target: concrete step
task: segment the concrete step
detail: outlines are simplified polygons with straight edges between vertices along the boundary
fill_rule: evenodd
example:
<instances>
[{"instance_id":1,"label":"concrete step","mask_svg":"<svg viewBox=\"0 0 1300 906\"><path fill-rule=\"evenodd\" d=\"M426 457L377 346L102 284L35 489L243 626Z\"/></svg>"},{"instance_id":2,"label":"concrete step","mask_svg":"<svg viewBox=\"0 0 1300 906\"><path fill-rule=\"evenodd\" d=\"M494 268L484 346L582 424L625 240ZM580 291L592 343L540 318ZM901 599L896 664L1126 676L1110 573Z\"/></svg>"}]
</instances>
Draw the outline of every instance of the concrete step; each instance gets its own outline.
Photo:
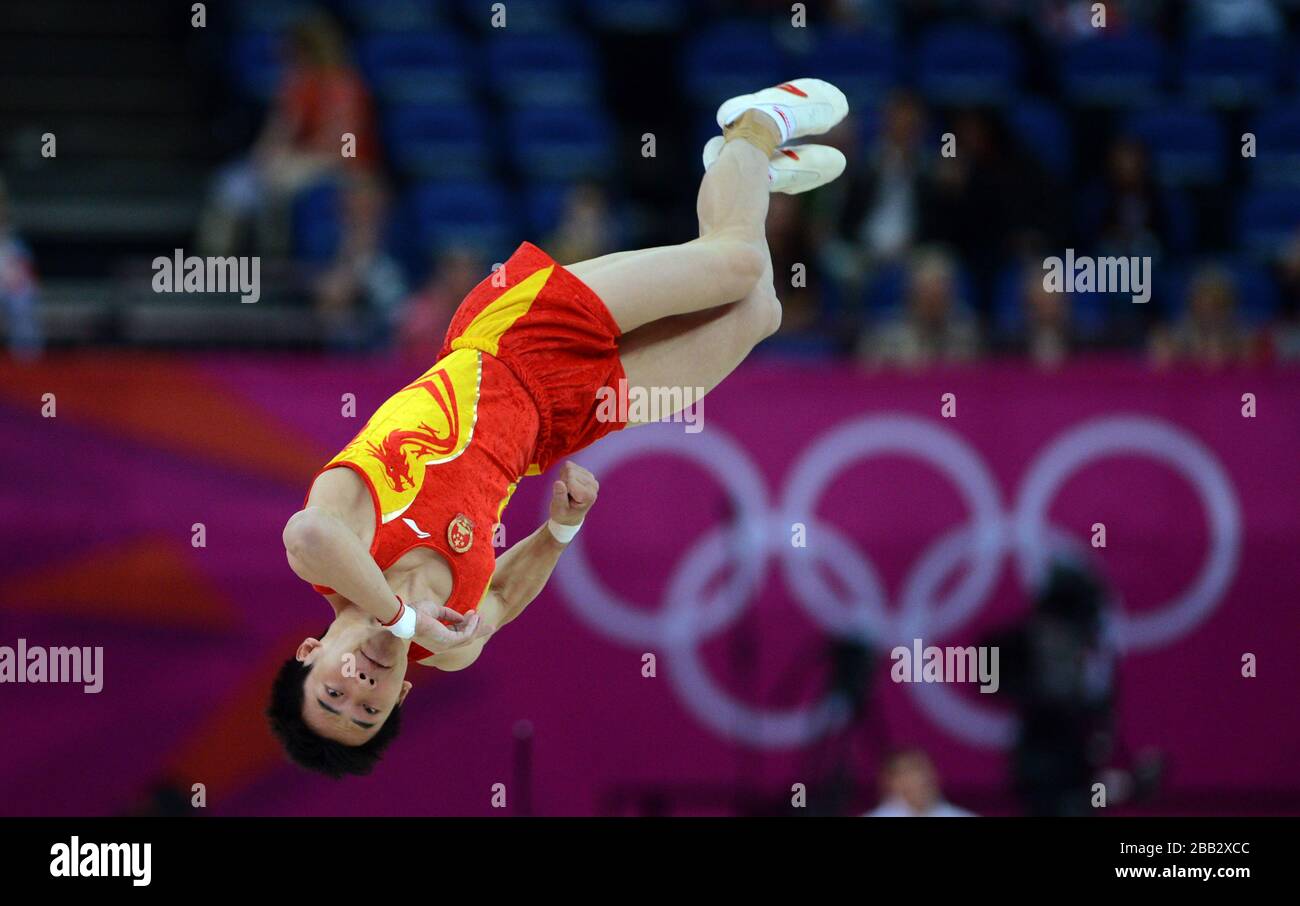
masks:
<instances>
[{"instance_id":1,"label":"concrete step","mask_svg":"<svg viewBox=\"0 0 1300 906\"><path fill-rule=\"evenodd\" d=\"M62 35L42 36L37 41L28 36L0 34L0 74L42 77L74 75L95 76L108 78L143 75L170 78L183 71L187 64L184 46L175 42L151 35L73 36Z\"/></svg>"},{"instance_id":2,"label":"concrete step","mask_svg":"<svg viewBox=\"0 0 1300 906\"><path fill-rule=\"evenodd\" d=\"M83 197L24 200L16 197L11 203L12 216L24 237L32 242L62 239L81 241L116 241L134 242L149 239L166 239L192 233L198 218L201 198L182 198L126 199Z\"/></svg>"},{"instance_id":3,"label":"concrete step","mask_svg":"<svg viewBox=\"0 0 1300 906\"><path fill-rule=\"evenodd\" d=\"M59 159L164 157L171 159L212 159L212 141L207 123L198 117L167 115L152 113L124 113L115 115L62 113L49 114L0 112L0 158L7 157L16 162L39 164L47 160L40 156L41 136L48 132L56 137Z\"/></svg>"},{"instance_id":4,"label":"concrete step","mask_svg":"<svg viewBox=\"0 0 1300 906\"><path fill-rule=\"evenodd\" d=\"M326 335L314 311L296 294L284 287L266 289L263 300L253 304L241 303L237 295L214 295L201 298L152 294L146 285L134 287L115 280L51 279L42 284L39 317L44 338L49 345L87 344L118 340L137 345L174 346L246 346L252 336L262 346L301 347L319 344ZM0 350L8 336L4 320L0 319ZM272 294L279 296L279 302L266 300Z\"/></svg>"},{"instance_id":5,"label":"concrete step","mask_svg":"<svg viewBox=\"0 0 1300 906\"><path fill-rule=\"evenodd\" d=\"M151 112L184 113L199 109L191 86L180 80L170 80L153 76L106 76L99 78L70 75L51 76L19 75L0 75L0 95L5 110L12 112L46 113L57 112L112 113Z\"/></svg>"},{"instance_id":6,"label":"concrete step","mask_svg":"<svg viewBox=\"0 0 1300 906\"><path fill-rule=\"evenodd\" d=\"M298 346L320 342L322 331L314 311L306 306L298 307L240 303L235 296L224 302L178 305L165 302L137 304L124 309L121 325L122 338L134 344L163 345L227 345L244 346L254 337L259 345Z\"/></svg>"},{"instance_id":7,"label":"concrete step","mask_svg":"<svg viewBox=\"0 0 1300 906\"><path fill-rule=\"evenodd\" d=\"M0 4L0 34L81 34L114 35L137 33L148 29L164 30L189 27L191 3L187 2L159 2L155 0L8 0ZM209 25L212 20L210 3Z\"/></svg>"},{"instance_id":8,"label":"concrete step","mask_svg":"<svg viewBox=\"0 0 1300 906\"><path fill-rule=\"evenodd\" d=\"M12 168L6 173L11 195L18 200L42 198L52 200L92 197L108 199L115 197L140 198L198 196L205 192L210 176L209 168L199 163L188 164L162 159L89 160L68 157L62 159L42 161L29 168Z\"/></svg>"}]
</instances>

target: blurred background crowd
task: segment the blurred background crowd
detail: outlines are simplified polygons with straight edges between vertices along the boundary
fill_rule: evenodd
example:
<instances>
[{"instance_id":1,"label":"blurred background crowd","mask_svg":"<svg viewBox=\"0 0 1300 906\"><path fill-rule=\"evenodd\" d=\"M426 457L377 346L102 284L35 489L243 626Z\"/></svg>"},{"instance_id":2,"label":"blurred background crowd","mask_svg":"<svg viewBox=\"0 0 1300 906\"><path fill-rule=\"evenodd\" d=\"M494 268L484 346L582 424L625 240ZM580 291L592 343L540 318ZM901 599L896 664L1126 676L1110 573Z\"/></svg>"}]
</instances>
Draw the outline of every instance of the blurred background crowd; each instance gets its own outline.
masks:
<instances>
[{"instance_id":1,"label":"blurred background crowd","mask_svg":"<svg viewBox=\"0 0 1300 906\"><path fill-rule=\"evenodd\" d=\"M824 192L773 198L768 230L786 319L768 346L798 355L856 357L871 368L1015 355L1052 367L1080 351L1101 348L1214 367L1300 357L1300 71L1295 64L1300 5L1292 0L913 0L845 0L797 5L759 0L512 0L499 11L479 0L244 0L208 4L203 28L161 3L10 5L0 15L0 70L9 89L0 94L0 296L9 347L25 355L55 344L262 345L373 349L392 344L428 356L462 294L525 238L567 263L621 249L682 241L693 235L700 152L720 99L795 75L821 75L847 90L854 114L828 139L849 155L847 175ZM151 291L149 261L178 247L197 255L260 255L263 301L242 308L215 297L161 297ZM1080 255L1150 256L1155 277L1150 303L1135 305L1127 294L1045 292L1042 261L1070 248Z\"/></svg>"},{"instance_id":2,"label":"blurred background crowd","mask_svg":"<svg viewBox=\"0 0 1300 906\"><path fill-rule=\"evenodd\" d=\"M515 814L788 814L792 778L808 782L810 814L1095 814L1095 781L1128 813L1300 812L1294 606L1300 487L1291 478L1300 429L1294 410L1300 335L1300 0L220 0L39 0L0 3L0 435L9 442L0 499L0 628L6 637L106 646L121 669L98 697L30 687L8 702L25 744L0 751L0 799L14 814L110 813L136 807L185 812L192 778L210 782L220 814L485 814L483 791L511 770ZM796 76L820 76L845 88L854 112L828 137L850 160L844 177L812 194L772 197L768 227L783 328L710 398L713 445L692 448L717 477L759 474L778 485L872 421L868 463L828 483L816 513L845 540L809 549L833 583L764 582L705 652L674 652L660 684L629 670L619 607L595 606L552 581L527 628L503 637L495 666L425 679L387 773L341 788L290 769L256 715L287 644L318 630L320 602L285 568L280 532L309 478L378 402L428 364L461 297L526 239L564 262L693 238L701 153L720 100ZM692 447L639 450L635 483L614 468L600 531L584 533L603 580L639 604L677 586L719 528L755 521L753 498L680 460ZM1017 534L1016 559L1107 524L1116 544L1041 580L998 560L986 591L965 592L987 552L951 557L963 514L991 520L962 484L982 461L1006 499L1062 456L1080 466L1043 530ZM893 620L838 613L909 610L919 600L940 639L999 648L1002 686L996 701L885 681ZM152 261L175 255L258 257L257 303L231 293L155 292ZM1150 258L1151 294L1045 291L1044 261L1067 254ZM549 485L523 483L506 517L512 531L531 531ZM1004 360L963 370L961 423L933 417L953 375L935 366ZM393 783L428 770L430 753L457 759L458 784ZM821 701L846 720L803 737L789 731ZM1259 679L1236 671L1243 651L1259 657ZM201 519L213 542L195 547L187 531ZM58 399L57 420L32 402Z\"/></svg>"}]
</instances>

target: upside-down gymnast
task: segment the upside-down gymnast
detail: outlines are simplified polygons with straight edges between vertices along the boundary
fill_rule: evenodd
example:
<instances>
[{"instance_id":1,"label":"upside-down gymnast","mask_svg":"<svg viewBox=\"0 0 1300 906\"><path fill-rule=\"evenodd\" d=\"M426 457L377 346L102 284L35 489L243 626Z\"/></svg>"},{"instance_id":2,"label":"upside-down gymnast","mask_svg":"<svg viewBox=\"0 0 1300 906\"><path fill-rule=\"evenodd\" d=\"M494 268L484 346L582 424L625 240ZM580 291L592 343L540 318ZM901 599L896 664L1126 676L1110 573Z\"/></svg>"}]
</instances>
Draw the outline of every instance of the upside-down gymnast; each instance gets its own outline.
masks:
<instances>
[{"instance_id":1,"label":"upside-down gymnast","mask_svg":"<svg viewBox=\"0 0 1300 906\"><path fill-rule=\"evenodd\" d=\"M401 705L412 685L404 676L409 662L455 671L473 664L491 635L516 617L540 592L598 494L593 475L569 461L553 485L549 520L496 559L491 534L520 478L540 472L624 424L597 417L599 394L662 387L714 388L781 323L765 232L769 192L804 192L839 177L846 160L835 148L794 141L831 130L848 112L843 93L820 79L800 79L724 102L716 115L723 134L707 143L697 205L700 237L679 245L620 252L564 267L527 242L464 299L452 321L436 364L381 405L351 442L316 475L302 509L290 518L282 534L290 568L327 598L335 618L321 638L306 638L278 672L267 716L293 762L331 776L368 773L398 730Z\"/></svg>"}]
</instances>

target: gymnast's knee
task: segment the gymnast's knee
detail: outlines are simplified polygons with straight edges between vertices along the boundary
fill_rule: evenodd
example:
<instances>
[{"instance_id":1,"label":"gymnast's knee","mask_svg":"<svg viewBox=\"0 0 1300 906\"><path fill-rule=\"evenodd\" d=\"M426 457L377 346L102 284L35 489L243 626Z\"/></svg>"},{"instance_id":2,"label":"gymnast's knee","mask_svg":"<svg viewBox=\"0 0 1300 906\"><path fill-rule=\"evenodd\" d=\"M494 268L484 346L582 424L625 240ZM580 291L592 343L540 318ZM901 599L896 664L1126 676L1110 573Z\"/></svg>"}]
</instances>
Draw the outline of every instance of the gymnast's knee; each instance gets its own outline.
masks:
<instances>
[{"instance_id":1,"label":"gymnast's knee","mask_svg":"<svg viewBox=\"0 0 1300 906\"><path fill-rule=\"evenodd\" d=\"M723 285L718 288L723 290L722 294L729 296L733 299L741 299L748 296L762 277L768 260L764 250L759 244L736 239L731 239L720 242L720 259L717 272L711 277Z\"/></svg>"},{"instance_id":2,"label":"gymnast's knee","mask_svg":"<svg viewBox=\"0 0 1300 906\"><path fill-rule=\"evenodd\" d=\"M752 344L756 345L764 339L777 332L780 326L782 317L782 307L772 288L768 287L758 291L754 291L740 303L745 308L745 322L748 327Z\"/></svg>"}]
</instances>

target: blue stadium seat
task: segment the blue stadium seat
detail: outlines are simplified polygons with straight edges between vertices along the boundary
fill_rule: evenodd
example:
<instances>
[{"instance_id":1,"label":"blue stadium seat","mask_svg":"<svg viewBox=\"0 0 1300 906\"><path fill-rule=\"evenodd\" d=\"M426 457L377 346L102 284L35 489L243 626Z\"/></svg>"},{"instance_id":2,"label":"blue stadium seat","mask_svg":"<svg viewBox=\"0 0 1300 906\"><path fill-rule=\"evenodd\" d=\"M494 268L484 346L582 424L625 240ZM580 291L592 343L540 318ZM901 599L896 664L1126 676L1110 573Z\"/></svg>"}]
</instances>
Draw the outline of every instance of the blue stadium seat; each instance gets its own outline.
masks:
<instances>
[{"instance_id":1,"label":"blue stadium seat","mask_svg":"<svg viewBox=\"0 0 1300 906\"><path fill-rule=\"evenodd\" d=\"M423 0L336 0L343 18L362 32L427 32L439 27L444 17L444 5Z\"/></svg>"},{"instance_id":2,"label":"blue stadium seat","mask_svg":"<svg viewBox=\"0 0 1300 906\"><path fill-rule=\"evenodd\" d=\"M998 29L971 26L945 25L930 29L921 39L917 54L918 62L918 81L921 91L933 101L951 104L985 103L994 104L1005 103L1013 97L1021 76L1021 60L1019 48L1009 35Z\"/></svg>"},{"instance_id":3,"label":"blue stadium seat","mask_svg":"<svg viewBox=\"0 0 1300 906\"><path fill-rule=\"evenodd\" d=\"M261 31L277 33L284 31L317 10L317 5L307 0L236 0L228 12L230 21L234 23L237 29L245 31ZM187 10L191 4L184 4Z\"/></svg>"},{"instance_id":4,"label":"blue stadium seat","mask_svg":"<svg viewBox=\"0 0 1300 906\"><path fill-rule=\"evenodd\" d=\"M564 214L569 194L578 183L540 183L528 186L524 193L526 235L540 245L557 229ZM608 224L607 247L624 247L624 241L630 232L626 214L614 199L609 199L610 220Z\"/></svg>"},{"instance_id":5,"label":"blue stadium seat","mask_svg":"<svg viewBox=\"0 0 1300 906\"><path fill-rule=\"evenodd\" d=\"M503 32L518 34L527 32L541 33L568 29L571 24L573 8L572 0L503 0L500 11L494 9L496 3L491 0L459 0L462 18L476 30L492 34ZM504 25L499 24L498 12L505 14ZM449 0L436 0L446 5Z\"/></svg>"},{"instance_id":6,"label":"blue stadium seat","mask_svg":"<svg viewBox=\"0 0 1300 906\"><path fill-rule=\"evenodd\" d=\"M1245 322L1252 325L1264 325L1277 316L1280 308L1280 296L1276 282L1267 267L1247 259L1232 259L1218 262L1230 272L1236 284L1239 302L1239 313ZM1167 273L1162 285L1165 295L1163 313L1168 320L1176 321L1186 313L1191 286L1197 268L1184 263L1166 269Z\"/></svg>"},{"instance_id":7,"label":"blue stadium seat","mask_svg":"<svg viewBox=\"0 0 1300 906\"><path fill-rule=\"evenodd\" d=\"M572 184L565 183L547 183L531 186L526 192L526 201L529 235L535 237L535 241L540 242L557 227L564 212L564 206Z\"/></svg>"},{"instance_id":8,"label":"blue stadium seat","mask_svg":"<svg viewBox=\"0 0 1300 906\"><path fill-rule=\"evenodd\" d=\"M884 266L868 281L865 288L866 318L868 323L879 323L901 316L905 313L908 295L909 269L907 264L899 262ZM974 298L974 289L970 276L960 261L954 260L955 276L955 291L959 310L969 314L972 309Z\"/></svg>"},{"instance_id":9,"label":"blue stadium seat","mask_svg":"<svg viewBox=\"0 0 1300 906\"><path fill-rule=\"evenodd\" d=\"M1263 36L1215 36L1194 37L1185 47L1182 71L1184 89L1190 98L1203 103L1227 106L1249 106L1264 103L1271 99L1279 81L1282 48L1279 42Z\"/></svg>"},{"instance_id":10,"label":"blue stadium seat","mask_svg":"<svg viewBox=\"0 0 1300 906\"><path fill-rule=\"evenodd\" d=\"M688 0L583 0L583 8L588 19L600 30L635 33L658 32L668 31L678 27L685 21L688 8Z\"/></svg>"},{"instance_id":11,"label":"blue stadium seat","mask_svg":"<svg viewBox=\"0 0 1300 906\"><path fill-rule=\"evenodd\" d=\"M1123 133L1141 142L1148 148L1158 180L1167 185L1204 185L1224 179L1226 168L1226 135L1219 119L1211 113L1185 108L1162 108L1131 113L1124 124Z\"/></svg>"},{"instance_id":12,"label":"blue stadium seat","mask_svg":"<svg viewBox=\"0 0 1300 906\"><path fill-rule=\"evenodd\" d=\"M1263 111L1255 117L1248 129L1256 136L1256 159L1249 164L1249 170L1257 184L1300 184L1300 104Z\"/></svg>"},{"instance_id":13,"label":"blue stadium seat","mask_svg":"<svg viewBox=\"0 0 1300 906\"><path fill-rule=\"evenodd\" d=\"M594 54L586 39L570 34L527 34L503 33L490 36L486 45L489 77L497 96L505 103L517 106L536 106L543 105L566 106L593 104L599 101L599 74Z\"/></svg>"},{"instance_id":14,"label":"blue stadium seat","mask_svg":"<svg viewBox=\"0 0 1300 906\"><path fill-rule=\"evenodd\" d=\"M1023 331L1025 324L1024 310L1021 303L1024 283L1028 278L1028 269L1018 264L1007 265L1000 273L994 289L992 328L996 336L1007 338L1015 338Z\"/></svg>"},{"instance_id":15,"label":"blue stadium seat","mask_svg":"<svg viewBox=\"0 0 1300 906\"><path fill-rule=\"evenodd\" d=\"M751 92L760 87L774 85L789 76L781 49L777 44L770 28L752 23L726 21L699 32L689 44L684 53L684 83L693 100L700 108L714 110L723 101L735 95Z\"/></svg>"},{"instance_id":16,"label":"blue stadium seat","mask_svg":"<svg viewBox=\"0 0 1300 906\"><path fill-rule=\"evenodd\" d=\"M1198 235L1199 221L1198 211L1186 196L1185 190L1176 186L1157 187L1159 201L1164 210L1164 221L1163 232L1159 237L1165 244L1164 252L1181 254L1190 250ZM1076 226L1086 245L1106 241L1110 238L1101 236L1107 204L1111 197L1105 186L1100 183L1094 183L1076 197L1075 206Z\"/></svg>"},{"instance_id":17,"label":"blue stadium seat","mask_svg":"<svg viewBox=\"0 0 1300 906\"><path fill-rule=\"evenodd\" d=\"M1065 50L1059 72L1059 80L1066 97L1073 102L1084 105L1111 107L1133 107L1148 106L1159 100L1166 80L1167 68L1164 46L1155 38L1139 32L1124 35L1097 37L1071 43Z\"/></svg>"},{"instance_id":18,"label":"blue stadium seat","mask_svg":"<svg viewBox=\"0 0 1300 906\"><path fill-rule=\"evenodd\" d=\"M707 108L703 106L697 106L692 113L692 123L693 127L691 161L692 166L700 166L699 173L703 173L701 156L704 144L712 138L720 134L720 130L716 122L715 113L715 108Z\"/></svg>"},{"instance_id":19,"label":"blue stadium seat","mask_svg":"<svg viewBox=\"0 0 1300 906\"><path fill-rule=\"evenodd\" d=\"M764 340L757 350L760 355L770 352L778 354L783 358L796 358L822 361L833 357L838 350L836 342L831 338L809 330L797 333L778 333Z\"/></svg>"},{"instance_id":20,"label":"blue stadium seat","mask_svg":"<svg viewBox=\"0 0 1300 906\"><path fill-rule=\"evenodd\" d=\"M1057 108L1048 103L1034 100L1021 100L1011 105L1007 111L1007 122L1012 132L1023 146L1048 170L1057 177L1068 177L1073 165L1073 142L1068 123Z\"/></svg>"},{"instance_id":21,"label":"blue stadium seat","mask_svg":"<svg viewBox=\"0 0 1300 906\"><path fill-rule=\"evenodd\" d=\"M1021 336L1026 327L1025 311L1023 304L1025 284L1031 274L1030 268L1017 264L1007 265L999 275L994 291L993 310L993 326L995 334L1004 339L1014 339ZM1108 320L1107 306L1112 302L1103 295L1095 293L1076 294L1066 293L1072 330L1082 339L1095 339L1105 332ZM1043 273L1041 267L1034 267L1032 274L1040 280Z\"/></svg>"},{"instance_id":22,"label":"blue stadium seat","mask_svg":"<svg viewBox=\"0 0 1300 906\"><path fill-rule=\"evenodd\" d=\"M880 100L899 80L901 69L896 41L878 32L870 31L853 32L825 32L817 37L806 54L801 57L795 69L815 74L839 86L849 99L850 109L859 110L878 104Z\"/></svg>"},{"instance_id":23,"label":"blue stadium seat","mask_svg":"<svg viewBox=\"0 0 1300 906\"><path fill-rule=\"evenodd\" d=\"M870 106L865 108L851 109L850 114L861 150L871 149L877 143L882 127L881 109L877 106ZM939 139L933 136L936 146ZM851 160L849 166L854 165Z\"/></svg>"},{"instance_id":24,"label":"blue stadium seat","mask_svg":"<svg viewBox=\"0 0 1300 906\"><path fill-rule=\"evenodd\" d=\"M500 186L489 182L441 181L419 184L408 195L414 239L423 253L451 247L470 246L500 261L511 249L511 244L516 238L516 226L511 219L513 209L508 195Z\"/></svg>"},{"instance_id":25,"label":"blue stadium seat","mask_svg":"<svg viewBox=\"0 0 1300 906\"><path fill-rule=\"evenodd\" d=\"M468 106L451 108L430 105L393 108L385 115L383 131L389 155L394 164L404 175L428 178L478 178L488 175L493 165L493 146L490 141L487 119L480 108Z\"/></svg>"},{"instance_id":26,"label":"blue stadium seat","mask_svg":"<svg viewBox=\"0 0 1300 906\"><path fill-rule=\"evenodd\" d=\"M358 54L362 70L379 97L386 102L411 104L464 103L472 96L472 79L467 50L459 39L448 33L429 33L389 34L369 35L360 42Z\"/></svg>"},{"instance_id":27,"label":"blue stadium seat","mask_svg":"<svg viewBox=\"0 0 1300 906\"><path fill-rule=\"evenodd\" d=\"M235 83L242 92L250 97L263 102L269 101L274 95L283 69L283 63L281 57L282 39L280 35L268 32L251 32L237 36L233 41L230 50L230 64Z\"/></svg>"},{"instance_id":28,"label":"blue stadium seat","mask_svg":"<svg viewBox=\"0 0 1300 906\"><path fill-rule=\"evenodd\" d=\"M1240 199L1237 215L1237 228L1238 246L1242 251L1262 259L1268 259L1275 255L1284 242L1293 237L1300 226L1300 188L1288 187L1253 188Z\"/></svg>"},{"instance_id":29,"label":"blue stadium seat","mask_svg":"<svg viewBox=\"0 0 1300 906\"><path fill-rule=\"evenodd\" d=\"M1169 233L1166 237L1170 251L1177 254L1185 253L1191 250L1196 241L1199 223L1198 210L1189 200L1183 190L1177 187L1167 187L1161 193L1161 200L1167 210L1170 223Z\"/></svg>"},{"instance_id":30,"label":"blue stadium seat","mask_svg":"<svg viewBox=\"0 0 1300 906\"><path fill-rule=\"evenodd\" d=\"M603 111L599 109L564 109L543 107L516 111L510 116L507 130L516 169L531 181L567 181L579 179L598 179L608 174L613 164L613 129Z\"/></svg>"},{"instance_id":31,"label":"blue stadium seat","mask_svg":"<svg viewBox=\"0 0 1300 906\"><path fill-rule=\"evenodd\" d=\"M332 182L324 182L303 190L295 198L292 205L293 246L295 259L320 266L332 260L338 248L341 236L341 225L340 221L341 201L337 185Z\"/></svg>"},{"instance_id":32,"label":"blue stadium seat","mask_svg":"<svg viewBox=\"0 0 1300 906\"><path fill-rule=\"evenodd\" d=\"M1249 261L1238 261L1231 264L1230 269L1237 282L1241 313L1246 322L1257 325L1267 324L1277 317L1281 309L1279 289L1271 271L1267 268Z\"/></svg>"}]
</instances>

